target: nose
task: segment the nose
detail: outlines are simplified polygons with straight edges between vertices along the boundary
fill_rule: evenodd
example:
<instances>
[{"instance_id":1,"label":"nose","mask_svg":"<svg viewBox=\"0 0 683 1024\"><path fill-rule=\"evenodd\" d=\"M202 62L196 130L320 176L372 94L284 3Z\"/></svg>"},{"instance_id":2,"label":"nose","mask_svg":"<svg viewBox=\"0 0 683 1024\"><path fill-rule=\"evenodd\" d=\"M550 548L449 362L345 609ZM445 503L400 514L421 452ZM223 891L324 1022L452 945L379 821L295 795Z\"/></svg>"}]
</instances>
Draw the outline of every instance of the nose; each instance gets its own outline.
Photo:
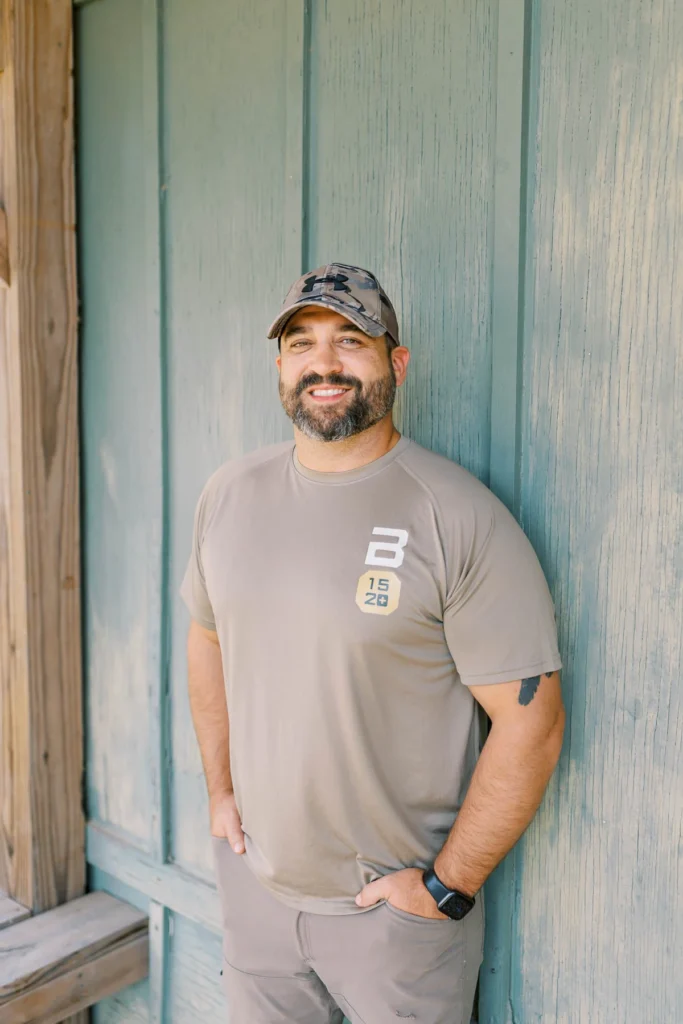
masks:
<instances>
[{"instance_id":1,"label":"nose","mask_svg":"<svg viewBox=\"0 0 683 1024\"><path fill-rule=\"evenodd\" d=\"M323 377L329 374L342 372L343 368L343 364L337 347L332 343L317 344L314 351L311 354L312 358L307 368L308 372L315 372Z\"/></svg>"}]
</instances>

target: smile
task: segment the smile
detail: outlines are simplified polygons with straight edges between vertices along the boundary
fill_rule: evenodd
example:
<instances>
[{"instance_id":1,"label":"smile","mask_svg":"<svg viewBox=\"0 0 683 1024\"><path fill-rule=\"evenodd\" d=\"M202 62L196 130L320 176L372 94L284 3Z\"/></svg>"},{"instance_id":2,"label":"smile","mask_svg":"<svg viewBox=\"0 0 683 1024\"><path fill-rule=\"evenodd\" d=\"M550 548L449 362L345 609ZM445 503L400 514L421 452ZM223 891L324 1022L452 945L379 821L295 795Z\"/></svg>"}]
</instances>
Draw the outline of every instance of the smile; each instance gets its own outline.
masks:
<instances>
[{"instance_id":1,"label":"smile","mask_svg":"<svg viewBox=\"0 0 683 1024\"><path fill-rule=\"evenodd\" d=\"M333 399L345 394L349 389L344 388L322 387L312 389L309 393L313 398L326 400Z\"/></svg>"}]
</instances>

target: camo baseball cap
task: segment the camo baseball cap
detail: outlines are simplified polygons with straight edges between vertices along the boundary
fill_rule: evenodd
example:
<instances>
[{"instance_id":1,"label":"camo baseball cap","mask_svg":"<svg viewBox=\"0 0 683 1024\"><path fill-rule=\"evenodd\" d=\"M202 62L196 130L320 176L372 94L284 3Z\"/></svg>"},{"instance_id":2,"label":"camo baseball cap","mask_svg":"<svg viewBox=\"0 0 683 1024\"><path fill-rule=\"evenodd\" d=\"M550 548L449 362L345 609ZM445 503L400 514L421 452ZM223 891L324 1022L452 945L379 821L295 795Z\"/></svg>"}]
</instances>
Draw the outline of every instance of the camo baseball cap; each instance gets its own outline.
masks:
<instances>
[{"instance_id":1,"label":"camo baseball cap","mask_svg":"<svg viewBox=\"0 0 683 1024\"><path fill-rule=\"evenodd\" d=\"M268 330L267 338L279 338L291 317L302 307L312 305L327 308L339 313L371 337L379 337L387 333L395 344L399 344L398 322L393 306L374 274L359 267L337 263L332 263L313 270L304 275L293 284L287 294L280 312Z\"/></svg>"}]
</instances>

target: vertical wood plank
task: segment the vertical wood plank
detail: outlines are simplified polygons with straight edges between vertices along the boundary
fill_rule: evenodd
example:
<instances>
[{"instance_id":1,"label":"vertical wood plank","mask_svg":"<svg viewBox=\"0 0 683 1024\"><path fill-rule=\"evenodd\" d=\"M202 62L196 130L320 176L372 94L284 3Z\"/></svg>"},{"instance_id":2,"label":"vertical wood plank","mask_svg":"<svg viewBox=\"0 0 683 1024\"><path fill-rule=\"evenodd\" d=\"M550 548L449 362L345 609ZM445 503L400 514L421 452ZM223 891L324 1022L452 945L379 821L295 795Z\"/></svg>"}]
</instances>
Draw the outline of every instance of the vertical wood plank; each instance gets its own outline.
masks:
<instances>
[{"instance_id":1,"label":"vertical wood plank","mask_svg":"<svg viewBox=\"0 0 683 1024\"><path fill-rule=\"evenodd\" d=\"M200 1021L204 1024L224 1024L229 1015L220 975L222 964L222 945L220 937L207 932L181 917L172 914L169 935L170 956L173 968L168 980L167 1024L184 1024L191 1021Z\"/></svg>"},{"instance_id":2,"label":"vertical wood plank","mask_svg":"<svg viewBox=\"0 0 683 1024\"><path fill-rule=\"evenodd\" d=\"M6 211L0 206L0 282L9 286L10 280L9 250L8 247L7 218Z\"/></svg>"},{"instance_id":3,"label":"vertical wood plank","mask_svg":"<svg viewBox=\"0 0 683 1024\"><path fill-rule=\"evenodd\" d=\"M304 191L305 187L305 91L307 60L305 50L310 44L308 36L308 0L286 0L285 44L286 62L285 74L286 84L285 116L286 120L285 147L284 244L284 277L291 283L305 271L304 261L305 213Z\"/></svg>"},{"instance_id":4,"label":"vertical wood plank","mask_svg":"<svg viewBox=\"0 0 683 1024\"><path fill-rule=\"evenodd\" d=\"M80 240L84 272L83 317L86 526L89 760L89 808L92 815L114 824L146 849L152 860L163 863L167 855L167 636L161 596L165 589L165 440L160 199L164 195L160 157L159 92L159 24L163 13L157 0L113 0L81 7L78 12L80 161L79 198L84 222ZM150 980L104 1001L94 1009L95 1021L162 1020L166 947L164 906L150 904Z\"/></svg>"},{"instance_id":5,"label":"vertical wood plank","mask_svg":"<svg viewBox=\"0 0 683 1024\"><path fill-rule=\"evenodd\" d=\"M292 279L300 274L301 175L303 4L208 1L190 6L183 0L165 0L163 41L162 152L165 185L163 262L166 279L164 300L168 417L168 510L170 529L168 607L173 633L169 692L173 762L171 816L173 861L213 879L204 779L188 706L186 662L187 612L177 594L188 559L194 507L202 485L221 462L292 434L278 400L274 342L265 340L266 330Z\"/></svg>"},{"instance_id":6,"label":"vertical wood plank","mask_svg":"<svg viewBox=\"0 0 683 1024\"><path fill-rule=\"evenodd\" d=\"M524 220L524 211L519 208L522 197L523 99L525 0L509 0L498 4L493 239L493 265L491 282L492 328L490 487L512 511L516 506L516 469L518 461L518 423L517 410L521 332L519 299L522 283L522 264L520 260L520 227Z\"/></svg>"},{"instance_id":7,"label":"vertical wood plank","mask_svg":"<svg viewBox=\"0 0 683 1024\"><path fill-rule=\"evenodd\" d=\"M400 428L419 442L454 459L484 479L488 477L490 449L491 298L490 291L494 158L496 0L473 3L462 0L384 0L380 5L351 0L342 4L315 2L311 9L311 63L309 93L309 262L314 266L335 259L364 266L376 272L396 306L403 339L414 355L397 407Z\"/></svg>"},{"instance_id":8,"label":"vertical wood plank","mask_svg":"<svg viewBox=\"0 0 683 1024\"><path fill-rule=\"evenodd\" d=\"M82 750L77 342L71 7L69 0L41 0L28 4L4 0L1 8L4 66L0 87L2 114L2 199L6 212L11 285L3 297L0 325L0 685L0 743L3 761L0 776L0 886L36 912L82 894L85 879L84 832L81 802Z\"/></svg>"},{"instance_id":9,"label":"vertical wood plank","mask_svg":"<svg viewBox=\"0 0 683 1024\"><path fill-rule=\"evenodd\" d=\"M165 1024L166 1018L166 975L169 914L167 908L155 901L150 900L149 907L149 935L150 957L149 980L149 1001L150 1011L149 1018L150 1024Z\"/></svg>"},{"instance_id":10,"label":"vertical wood plank","mask_svg":"<svg viewBox=\"0 0 683 1024\"><path fill-rule=\"evenodd\" d=\"M521 385L521 357L523 340L526 200L526 151L528 144L528 98L525 87L528 82L530 12L528 0L510 0L498 3L494 196L493 232L491 418L489 486L514 513L518 513L518 485L520 450L518 405ZM501 1024L508 1020L514 931L514 898L516 879L516 851L515 847L488 880L485 891L486 920L484 960L481 971L479 1002L479 1020L484 1024Z\"/></svg>"},{"instance_id":11,"label":"vertical wood plank","mask_svg":"<svg viewBox=\"0 0 683 1024\"><path fill-rule=\"evenodd\" d=\"M168 591L169 570L168 561L169 538L168 497L168 443L169 425L167 395L167 359L164 304L166 278L163 261L165 220L163 215L166 186L162 161L161 118L160 98L163 92L162 28L164 11L163 0L142 0L142 68L145 186L147 198L145 223L147 286L154 300L149 307L148 328L156 339L159 359L160 411L159 439L160 443L162 525L160 579L160 613L158 673L150 682L149 730L152 817L150 836L150 853L160 864L165 863L169 850L169 776L171 771L168 738L169 707L168 682L169 617L167 604L162 600ZM149 1016L150 1024L166 1024L166 979L168 967L168 934L169 912L163 904L149 900Z\"/></svg>"},{"instance_id":12,"label":"vertical wood plank","mask_svg":"<svg viewBox=\"0 0 683 1024\"><path fill-rule=\"evenodd\" d=\"M534 130L535 188L530 222L528 316L525 338L522 420L521 514L550 578L558 614L568 720L561 763L540 812L520 846L517 917L510 1003L513 1020L585 1024L599 1021L664 1022L683 1020L683 980L676 954L683 946L680 888L683 788L681 784L683 637L683 346L683 206L681 202L683 7L665 0L621 0L605 6L586 0L544 0L535 4L539 112Z\"/></svg>"},{"instance_id":13,"label":"vertical wood plank","mask_svg":"<svg viewBox=\"0 0 683 1024\"><path fill-rule=\"evenodd\" d=\"M85 660L87 705L88 814L119 829L145 849L159 851L164 830L163 815L163 648L161 601L164 560L162 394L160 340L158 131L155 0L105 0L80 7L76 13L79 47L78 85L79 249L82 272L81 305L82 450L84 495Z\"/></svg>"},{"instance_id":14,"label":"vertical wood plank","mask_svg":"<svg viewBox=\"0 0 683 1024\"><path fill-rule=\"evenodd\" d=\"M166 593L168 522L165 510L167 489L166 468L166 445L168 430L165 398L165 352L162 315L162 226L160 205L163 200L164 185L162 178L160 136L160 78L159 29L162 12L162 0L142 0L141 8L143 143L144 190L146 195L144 233L146 285L148 293L146 334L150 343L156 342L159 362L159 403L160 421L156 439L158 443L157 457L161 468L162 493L158 497L162 508L159 577L161 594ZM162 618L158 632L159 649L157 671L149 686L149 760L151 815L150 830L150 852L161 862L165 862L168 845L168 811L167 786L170 767L168 758L166 693L167 689L167 618L160 603Z\"/></svg>"}]
</instances>

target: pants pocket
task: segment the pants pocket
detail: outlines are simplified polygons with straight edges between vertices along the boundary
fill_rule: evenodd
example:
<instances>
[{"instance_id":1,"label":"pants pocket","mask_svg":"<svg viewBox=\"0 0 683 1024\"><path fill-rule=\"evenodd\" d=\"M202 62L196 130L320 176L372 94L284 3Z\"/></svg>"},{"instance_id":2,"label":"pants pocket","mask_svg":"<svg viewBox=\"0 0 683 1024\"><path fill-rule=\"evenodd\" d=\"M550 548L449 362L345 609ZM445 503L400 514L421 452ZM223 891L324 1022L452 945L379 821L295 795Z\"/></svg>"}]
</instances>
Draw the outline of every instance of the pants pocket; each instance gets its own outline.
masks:
<instances>
[{"instance_id":1,"label":"pants pocket","mask_svg":"<svg viewBox=\"0 0 683 1024\"><path fill-rule=\"evenodd\" d=\"M244 854L235 854L227 840L212 837L212 842L223 925L223 954L227 963L239 972L270 977L286 977L308 968L300 956L296 940L296 912L283 904L267 890L252 872Z\"/></svg>"},{"instance_id":2,"label":"pants pocket","mask_svg":"<svg viewBox=\"0 0 683 1024\"><path fill-rule=\"evenodd\" d=\"M350 955L350 969L345 972L345 984L330 985L332 991L341 993L337 1001L346 1000L352 1022L368 1021L374 1024L389 1024L402 1018L418 1024L469 1024L481 955L481 912L479 906L463 921L422 918L384 903L373 915L358 915L356 944Z\"/></svg>"},{"instance_id":3,"label":"pants pocket","mask_svg":"<svg viewBox=\"0 0 683 1024\"><path fill-rule=\"evenodd\" d=\"M407 922L417 927L421 927L432 930L435 935L438 932L447 935L449 934L457 936L459 922L446 918L427 918L413 914L402 909L395 907L387 901L383 904L389 912L398 918Z\"/></svg>"}]
</instances>

